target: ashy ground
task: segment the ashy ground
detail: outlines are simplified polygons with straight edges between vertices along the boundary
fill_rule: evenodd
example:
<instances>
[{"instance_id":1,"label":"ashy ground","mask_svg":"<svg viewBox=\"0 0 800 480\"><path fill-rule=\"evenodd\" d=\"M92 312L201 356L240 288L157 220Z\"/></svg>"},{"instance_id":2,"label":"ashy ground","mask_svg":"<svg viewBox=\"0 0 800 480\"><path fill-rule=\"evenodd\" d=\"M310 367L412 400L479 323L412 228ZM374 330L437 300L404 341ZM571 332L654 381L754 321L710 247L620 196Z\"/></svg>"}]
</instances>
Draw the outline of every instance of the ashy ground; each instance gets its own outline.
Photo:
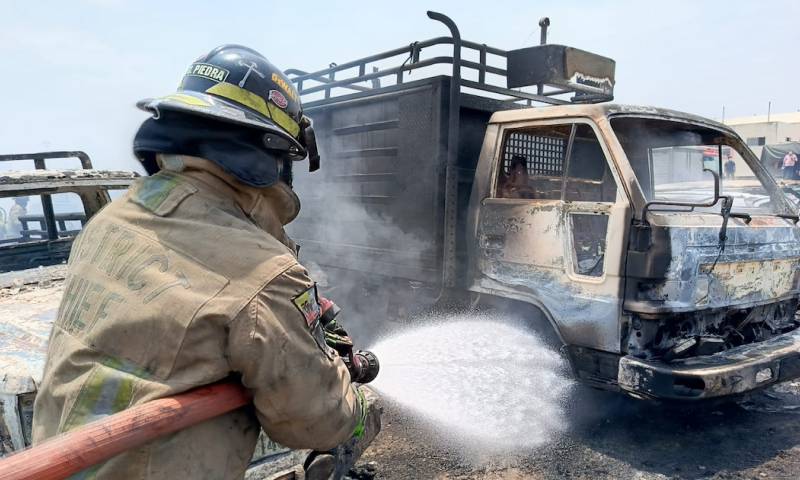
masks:
<instances>
[{"instance_id":1,"label":"ashy ground","mask_svg":"<svg viewBox=\"0 0 800 480\"><path fill-rule=\"evenodd\" d=\"M792 382L758 393L736 403L699 407L665 407L578 387L569 402L570 428L568 432L535 451L515 456L515 452L509 452L508 458L496 458L483 462L471 455L465 456L458 446L446 444L446 435L439 435L411 417L406 417L400 407L386 404L383 431L362 458L361 465L375 471L377 479L625 479L800 479L800 382Z\"/></svg>"}]
</instances>

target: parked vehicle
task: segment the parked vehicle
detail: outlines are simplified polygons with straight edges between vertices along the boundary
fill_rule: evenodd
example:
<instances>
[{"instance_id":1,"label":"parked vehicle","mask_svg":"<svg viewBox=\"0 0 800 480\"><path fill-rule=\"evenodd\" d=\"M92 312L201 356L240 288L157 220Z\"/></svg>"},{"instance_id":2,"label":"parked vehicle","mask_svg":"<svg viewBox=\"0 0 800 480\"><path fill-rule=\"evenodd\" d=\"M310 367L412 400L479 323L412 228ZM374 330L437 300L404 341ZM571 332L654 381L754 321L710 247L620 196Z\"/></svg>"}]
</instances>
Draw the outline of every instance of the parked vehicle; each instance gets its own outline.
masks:
<instances>
[{"instance_id":1,"label":"parked vehicle","mask_svg":"<svg viewBox=\"0 0 800 480\"><path fill-rule=\"evenodd\" d=\"M73 240L87 220L111 200L111 196L124 191L139 175L134 172L99 170L93 169L90 158L83 151L69 152L47 152L31 154L0 155L0 166L6 162L32 162L36 169L30 170L0 172L0 206L3 210L3 223L0 230L0 272L59 264L66 261ZM80 161L82 169L48 169L45 161L66 158L74 158Z\"/></svg>"},{"instance_id":2,"label":"parked vehicle","mask_svg":"<svg viewBox=\"0 0 800 480\"><path fill-rule=\"evenodd\" d=\"M0 172L0 207L4 211L0 247L0 413L0 455L29 446L31 441L31 423L36 386L41 379L49 334L63 292L62 285L66 270L65 266L74 238L86 222L115 196L124 192L138 176L136 172L95 170L88 155L80 151L60 151L28 154L0 155L0 165L26 163L35 168ZM81 169L48 169L46 163L57 159L76 159Z\"/></svg>"},{"instance_id":3,"label":"parked vehicle","mask_svg":"<svg viewBox=\"0 0 800 480\"><path fill-rule=\"evenodd\" d=\"M648 399L694 400L735 395L800 376L800 332L796 318L800 245L797 211L752 153L731 128L708 119L667 109L601 103L613 100L614 60L565 46L547 44L509 51L463 40L452 20L433 14L452 34L309 73L290 69L308 115L312 116L326 167L312 177L297 173L295 184L305 206L290 231L302 246L301 257L320 272L332 289L369 302L369 311L361 311L374 323L405 316L409 310L461 303L472 306L488 305L519 314L536 330L561 346L578 379L588 384ZM736 180L722 178L723 162L733 157L737 164ZM453 55L427 58L425 52L452 45ZM441 64L453 66L451 74L441 75ZM357 309L359 302L344 302L345 309ZM530 108L534 102L551 106Z\"/></svg>"}]
</instances>

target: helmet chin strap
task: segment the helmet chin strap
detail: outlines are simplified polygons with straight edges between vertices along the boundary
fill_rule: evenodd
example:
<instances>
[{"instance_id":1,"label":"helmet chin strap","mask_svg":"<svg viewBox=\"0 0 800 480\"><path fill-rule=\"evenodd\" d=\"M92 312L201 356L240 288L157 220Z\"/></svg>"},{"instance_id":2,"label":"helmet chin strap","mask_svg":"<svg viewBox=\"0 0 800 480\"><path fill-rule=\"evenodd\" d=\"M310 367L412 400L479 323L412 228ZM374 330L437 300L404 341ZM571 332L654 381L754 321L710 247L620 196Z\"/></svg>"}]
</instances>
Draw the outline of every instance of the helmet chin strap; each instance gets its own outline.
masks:
<instances>
[{"instance_id":1,"label":"helmet chin strap","mask_svg":"<svg viewBox=\"0 0 800 480\"><path fill-rule=\"evenodd\" d=\"M279 177L281 181L282 181L291 188L293 185L293 161L290 159L285 159L279 163Z\"/></svg>"}]
</instances>

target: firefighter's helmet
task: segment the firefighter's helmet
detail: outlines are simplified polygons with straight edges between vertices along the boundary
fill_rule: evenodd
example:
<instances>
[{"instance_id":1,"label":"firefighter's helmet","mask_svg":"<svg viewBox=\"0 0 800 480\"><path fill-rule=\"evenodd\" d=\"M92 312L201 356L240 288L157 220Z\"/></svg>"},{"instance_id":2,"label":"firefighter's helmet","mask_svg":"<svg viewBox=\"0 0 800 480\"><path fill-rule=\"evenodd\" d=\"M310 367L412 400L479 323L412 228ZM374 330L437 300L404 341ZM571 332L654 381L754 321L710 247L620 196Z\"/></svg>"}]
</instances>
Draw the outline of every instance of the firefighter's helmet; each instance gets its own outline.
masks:
<instances>
[{"instance_id":1,"label":"firefighter's helmet","mask_svg":"<svg viewBox=\"0 0 800 480\"><path fill-rule=\"evenodd\" d=\"M203 117L263 131L263 142L266 149L283 151L293 160L301 160L308 157L310 161L309 170L314 171L319 167L319 161L314 134L310 120L304 116L299 95L289 78L255 50L239 45L222 45L199 58L189 66L176 93L162 97L143 100L137 103L138 107L152 113L156 119L162 110L171 110Z\"/></svg>"}]
</instances>

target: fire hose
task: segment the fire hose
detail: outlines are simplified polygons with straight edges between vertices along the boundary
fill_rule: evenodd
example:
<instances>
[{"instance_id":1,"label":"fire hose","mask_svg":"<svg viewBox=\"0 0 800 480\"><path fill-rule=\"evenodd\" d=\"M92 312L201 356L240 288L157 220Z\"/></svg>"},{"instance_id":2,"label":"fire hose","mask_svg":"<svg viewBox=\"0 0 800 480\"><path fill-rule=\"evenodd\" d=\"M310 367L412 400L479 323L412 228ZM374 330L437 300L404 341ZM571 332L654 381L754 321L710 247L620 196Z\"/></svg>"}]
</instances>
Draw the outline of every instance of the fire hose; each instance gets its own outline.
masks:
<instances>
[{"instance_id":1,"label":"fire hose","mask_svg":"<svg viewBox=\"0 0 800 480\"><path fill-rule=\"evenodd\" d=\"M90 423L48 440L34 447L9 456L0 461L0 480L50 480L63 479L130 449L136 448L158 437L169 434L242 407L250 402L250 396L242 386L234 383L218 383L194 389L184 393L151 401L128 409L100 420Z\"/></svg>"},{"instance_id":2,"label":"fire hose","mask_svg":"<svg viewBox=\"0 0 800 480\"><path fill-rule=\"evenodd\" d=\"M251 399L250 394L240 384L222 382L197 388L177 395L154 400L131 408L72 430L25 450L0 460L0 480L61 480L126 451L143 445L159 437L167 435L237 409L248 404ZM370 352L358 351L346 362L353 382L366 383L376 377L379 367L376 357Z\"/></svg>"}]
</instances>

